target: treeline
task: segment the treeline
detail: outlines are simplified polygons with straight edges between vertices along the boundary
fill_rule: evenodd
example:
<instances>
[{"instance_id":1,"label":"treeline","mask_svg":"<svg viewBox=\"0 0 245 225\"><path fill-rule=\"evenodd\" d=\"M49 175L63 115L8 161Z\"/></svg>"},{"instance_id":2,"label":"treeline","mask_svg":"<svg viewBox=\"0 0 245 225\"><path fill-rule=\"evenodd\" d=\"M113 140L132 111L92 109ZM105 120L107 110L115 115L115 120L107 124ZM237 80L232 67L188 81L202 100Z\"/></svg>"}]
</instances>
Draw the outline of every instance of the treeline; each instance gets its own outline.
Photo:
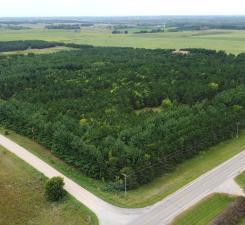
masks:
<instances>
[{"instance_id":1,"label":"treeline","mask_svg":"<svg viewBox=\"0 0 245 225\"><path fill-rule=\"evenodd\" d=\"M30 41L14 41L0 42L0 52L13 51L21 50L32 49L40 49L49 48L61 45L60 43L53 42L49 42L38 40L32 41L32 40Z\"/></svg>"},{"instance_id":2,"label":"treeline","mask_svg":"<svg viewBox=\"0 0 245 225\"><path fill-rule=\"evenodd\" d=\"M29 27L24 26L16 25L18 26L12 25L0 25L0 29L4 29L15 30L26 30L31 28Z\"/></svg>"},{"instance_id":3,"label":"treeline","mask_svg":"<svg viewBox=\"0 0 245 225\"><path fill-rule=\"evenodd\" d=\"M80 25L78 24L61 24L53 25L54 24L45 26L46 29L57 29L72 30L80 30Z\"/></svg>"},{"instance_id":4,"label":"treeline","mask_svg":"<svg viewBox=\"0 0 245 225\"><path fill-rule=\"evenodd\" d=\"M61 18L55 17L57 18L41 18L35 17L37 18L18 18L6 19L2 19L0 20L0 24L13 25L30 24L93 24L93 22L91 21L83 20L82 18L80 19L76 19L66 18L68 19Z\"/></svg>"},{"instance_id":5,"label":"treeline","mask_svg":"<svg viewBox=\"0 0 245 225\"><path fill-rule=\"evenodd\" d=\"M190 50L191 54L187 56L173 56L170 50L154 50L123 48L109 48L96 47L86 48L81 51L65 52L47 55L13 57L0 59L0 124L34 139L48 148L58 157L77 168L90 177L106 180L110 184L110 188L122 188L123 181L121 173L129 174L128 187L133 188L150 181L156 177L174 168L179 163L189 158L210 146L219 142L235 136L237 120L244 126L245 88L245 55L234 56L218 52L212 52L205 50ZM150 110L144 111L145 108L158 107L159 111ZM140 113L135 110L143 109Z\"/></svg>"},{"instance_id":6,"label":"treeline","mask_svg":"<svg viewBox=\"0 0 245 225\"><path fill-rule=\"evenodd\" d=\"M112 34L128 34L128 31L127 30L123 31L118 30L114 30L113 29Z\"/></svg>"},{"instance_id":7,"label":"treeline","mask_svg":"<svg viewBox=\"0 0 245 225\"><path fill-rule=\"evenodd\" d=\"M195 25L187 24L179 27L170 28L169 30L170 32L187 31L197 31L213 29L217 29L232 30L245 30L245 24L239 25L234 24L234 25L225 24L215 25L211 24L203 25Z\"/></svg>"},{"instance_id":8,"label":"treeline","mask_svg":"<svg viewBox=\"0 0 245 225\"><path fill-rule=\"evenodd\" d=\"M49 42L40 40L26 40L22 41L12 41L0 42L0 52L14 51L18 51L30 49L42 49L54 47L59 46L63 46L75 48L90 48L93 46L87 45L82 45L70 43L53 42Z\"/></svg>"},{"instance_id":9,"label":"treeline","mask_svg":"<svg viewBox=\"0 0 245 225\"><path fill-rule=\"evenodd\" d=\"M168 27L170 28L169 31L195 31L211 29L215 29L236 30L244 30L245 28L245 18L243 17L219 16L199 17L193 17L189 16L191 17L182 17L170 18L165 21Z\"/></svg>"},{"instance_id":10,"label":"treeline","mask_svg":"<svg viewBox=\"0 0 245 225\"><path fill-rule=\"evenodd\" d=\"M158 28L153 28L155 29L147 30L141 30L137 32L133 32L137 34L144 33L160 33L165 32L164 29Z\"/></svg>"}]
</instances>

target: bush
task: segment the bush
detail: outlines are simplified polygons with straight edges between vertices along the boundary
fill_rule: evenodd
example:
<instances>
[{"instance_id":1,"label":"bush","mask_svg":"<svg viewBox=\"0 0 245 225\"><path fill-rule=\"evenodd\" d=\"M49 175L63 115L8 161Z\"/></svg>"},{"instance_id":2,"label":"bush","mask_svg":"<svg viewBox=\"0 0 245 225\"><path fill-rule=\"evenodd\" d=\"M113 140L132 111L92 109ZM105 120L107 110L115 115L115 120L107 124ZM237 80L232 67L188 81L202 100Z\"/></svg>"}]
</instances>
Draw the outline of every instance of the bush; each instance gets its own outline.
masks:
<instances>
[{"instance_id":1,"label":"bush","mask_svg":"<svg viewBox=\"0 0 245 225\"><path fill-rule=\"evenodd\" d=\"M106 192L114 193L122 191L124 191L124 185L122 183L118 182L109 182L104 188L103 190Z\"/></svg>"},{"instance_id":2,"label":"bush","mask_svg":"<svg viewBox=\"0 0 245 225\"><path fill-rule=\"evenodd\" d=\"M45 186L45 194L46 198L50 201L57 201L61 200L64 196L65 195L64 184L64 179L61 177L54 177L47 181L47 182Z\"/></svg>"},{"instance_id":3,"label":"bush","mask_svg":"<svg viewBox=\"0 0 245 225\"><path fill-rule=\"evenodd\" d=\"M211 221L210 225L234 225L238 224L241 219L245 217L245 197L239 196L234 203L230 204L230 206L220 215L212 222Z\"/></svg>"},{"instance_id":4,"label":"bush","mask_svg":"<svg viewBox=\"0 0 245 225\"><path fill-rule=\"evenodd\" d=\"M173 105L172 101L168 98L167 98L163 100L161 104L162 108L169 108Z\"/></svg>"}]
</instances>

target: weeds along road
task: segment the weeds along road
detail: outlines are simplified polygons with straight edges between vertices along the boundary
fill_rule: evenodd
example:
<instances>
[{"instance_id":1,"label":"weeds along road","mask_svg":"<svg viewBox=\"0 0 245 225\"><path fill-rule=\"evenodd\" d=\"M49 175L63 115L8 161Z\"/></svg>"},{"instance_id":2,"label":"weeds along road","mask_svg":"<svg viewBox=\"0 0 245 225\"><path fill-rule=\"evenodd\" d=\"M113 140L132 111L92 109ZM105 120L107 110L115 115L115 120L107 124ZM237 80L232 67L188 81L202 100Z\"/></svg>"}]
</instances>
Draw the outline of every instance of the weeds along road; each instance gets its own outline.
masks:
<instances>
[{"instance_id":1,"label":"weeds along road","mask_svg":"<svg viewBox=\"0 0 245 225\"><path fill-rule=\"evenodd\" d=\"M163 225L167 224L178 215L185 210L196 203L204 197L214 192L216 188L237 175L243 170L245 169L245 151L242 152L214 169L203 175L197 179L161 201L151 206L139 209L125 209L114 206L102 200L83 188L67 177L65 176L30 152L2 135L0 135L0 143L4 148L13 153L49 178L56 176L60 176L64 178L65 186L66 191L91 210L97 215L100 225Z\"/></svg>"}]
</instances>

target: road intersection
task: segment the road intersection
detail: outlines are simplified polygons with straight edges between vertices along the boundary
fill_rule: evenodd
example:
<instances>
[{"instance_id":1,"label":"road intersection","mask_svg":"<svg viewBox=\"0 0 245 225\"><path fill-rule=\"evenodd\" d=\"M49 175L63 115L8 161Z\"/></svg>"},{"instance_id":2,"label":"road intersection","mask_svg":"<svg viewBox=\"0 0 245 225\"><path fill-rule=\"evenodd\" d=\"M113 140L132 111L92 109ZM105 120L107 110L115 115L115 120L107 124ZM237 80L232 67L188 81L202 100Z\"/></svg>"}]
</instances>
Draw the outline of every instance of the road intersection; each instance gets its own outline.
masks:
<instances>
[{"instance_id":1,"label":"road intersection","mask_svg":"<svg viewBox=\"0 0 245 225\"><path fill-rule=\"evenodd\" d=\"M245 151L243 151L239 154L195 180L156 204L144 208L134 209L119 208L108 203L102 200L79 185L34 155L24 148L0 134L0 144L6 149L13 153L49 178L56 176L60 176L64 178L65 186L66 191L91 210L97 215L100 225L166 225L182 212L196 203L208 195L217 191L219 187L231 180L242 171L245 169ZM242 193L242 191L237 188L238 192Z\"/></svg>"}]
</instances>

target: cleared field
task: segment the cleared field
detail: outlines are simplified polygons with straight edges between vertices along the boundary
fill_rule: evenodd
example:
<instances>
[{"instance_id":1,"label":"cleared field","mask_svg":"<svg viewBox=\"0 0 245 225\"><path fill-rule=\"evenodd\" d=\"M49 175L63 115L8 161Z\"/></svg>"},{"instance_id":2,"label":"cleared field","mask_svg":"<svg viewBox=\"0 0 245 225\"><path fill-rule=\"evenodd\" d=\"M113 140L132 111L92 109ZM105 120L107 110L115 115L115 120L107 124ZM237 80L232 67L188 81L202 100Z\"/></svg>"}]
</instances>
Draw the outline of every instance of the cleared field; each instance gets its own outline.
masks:
<instances>
[{"instance_id":1,"label":"cleared field","mask_svg":"<svg viewBox=\"0 0 245 225\"><path fill-rule=\"evenodd\" d=\"M111 30L101 29L82 29L81 32L77 32L64 30L50 30L39 28L34 29L24 30L0 30L0 41L23 40L29 40L34 39L50 41L58 41L70 43L89 44L97 46L117 46L126 47L149 48L153 49L158 48L177 48L175 49L184 48L203 48L219 50L224 50L229 53L238 54L245 51L245 47L244 43L245 39L245 31L225 30L196 31L192 32L174 32L139 34L135 34L129 30L129 34L111 34Z\"/></svg>"},{"instance_id":2,"label":"cleared field","mask_svg":"<svg viewBox=\"0 0 245 225\"><path fill-rule=\"evenodd\" d=\"M170 224L172 225L206 225L210 222L224 210L235 198L224 194L215 194L208 197L201 201L197 204L180 215Z\"/></svg>"},{"instance_id":3,"label":"cleared field","mask_svg":"<svg viewBox=\"0 0 245 225\"><path fill-rule=\"evenodd\" d=\"M237 154L245 149L245 131L241 132L239 139L232 139L217 145L189 160L179 165L175 170L168 174L163 175L147 185L145 185L135 190L129 191L126 199L123 193L109 193L104 191L105 185L103 182L94 180L85 176L80 172L74 168L66 164L51 154L51 152L40 145L29 139L10 131L9 138L27 149L31 152L39 157L67 176L69 177L88 190L94 193L94 194L111 203L123 207L142 207L153 204L187 184L201 175ZM0 133L4 133L4 129L0 129Z\"/></svg>"},{"instance_id":4,"label":"cleared field","mask_svg":"<svg viewBox=\"0 0 245 225\"><path fill-rule=\"evenodd\" d=\"M236 181L241 187L245 189L245 171L243 172L237 177L236 176Z\"/></svg>"},{"instance_id":5,"label":"cleared field","mask_svg":"<svg viewBox=\"0 0 245 225\"><path fill-rule=\"evenodd\" d=\"M58 203L49 203L44 197L44 183L46 178L28 165L0 146L0 216L0 225L75 225L92 225L98 224L97 220L94 214L87 209L70 196L66 196L65 199Z\"/></svg>"},{"instance_id":6,"label":"cleared field","mask_svg":"<svg viewBox=\"0 0 245 225\"><path fill-rule=\"evenodd\" d=\"M62 51L66 51L75 50L75 49L67 47L62 46L58 46L56 47L41 49L31 49L20 51L14 51L4 52L0 52L0 56L3 55L12 55L21 54L26 55L30 53L37 54L49 54L58 52Z\"/></svg>"}]
</instances>

